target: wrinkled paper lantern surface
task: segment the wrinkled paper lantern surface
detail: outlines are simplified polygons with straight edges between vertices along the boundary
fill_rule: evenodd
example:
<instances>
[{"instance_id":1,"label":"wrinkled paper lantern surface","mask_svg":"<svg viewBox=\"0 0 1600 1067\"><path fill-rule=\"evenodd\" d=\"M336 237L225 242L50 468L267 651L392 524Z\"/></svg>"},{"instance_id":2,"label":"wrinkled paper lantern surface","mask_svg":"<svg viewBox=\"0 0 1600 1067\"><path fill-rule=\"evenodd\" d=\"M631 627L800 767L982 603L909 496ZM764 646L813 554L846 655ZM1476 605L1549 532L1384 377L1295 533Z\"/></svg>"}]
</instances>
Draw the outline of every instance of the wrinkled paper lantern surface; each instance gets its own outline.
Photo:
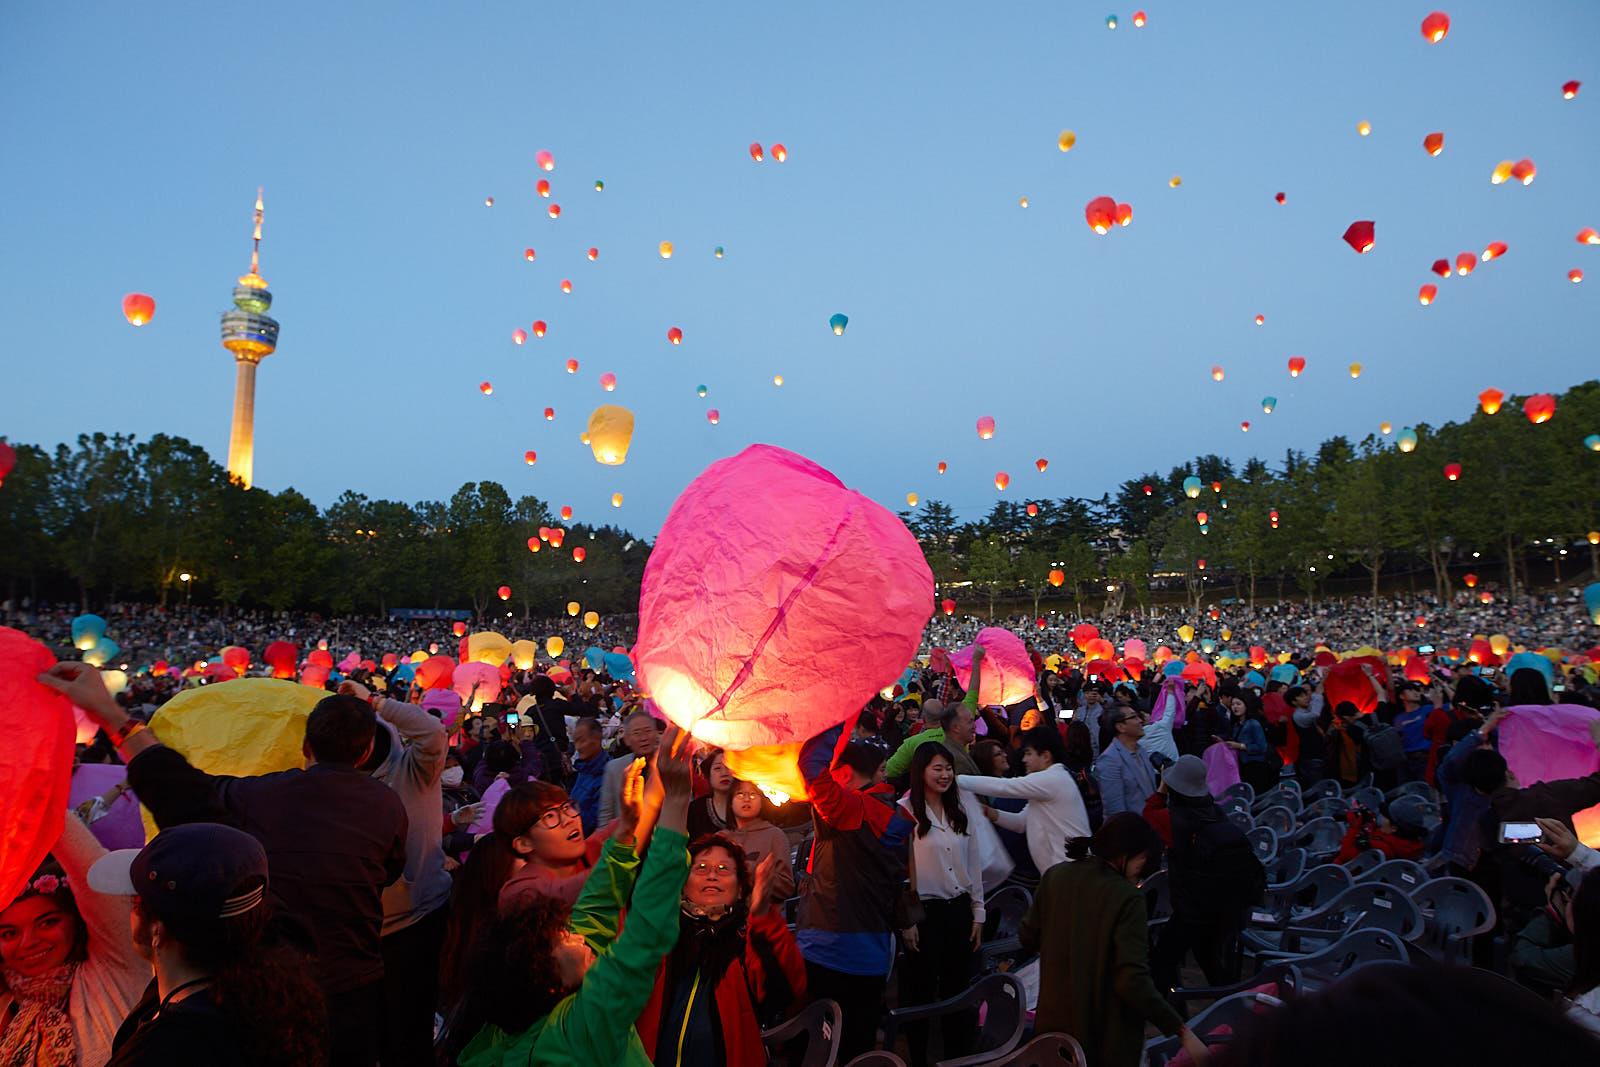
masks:
<instances>
[{"instance_id":1,"label":"wrinkled paper lantern surface","mask_svg":"<svg viewBox=\"0 0 1600 1067\"><path fill-rule=\"evenodd\" d=\"M973 644L982 646L985 654L980 672L978 702L984 706L1006 706L1035 695L1036 676L1034 668L1023 641L1007 629L990 627L980 630ZM970 687L974 645L970 645L948 656L958 682L965 688Z\"/></svg>"},{"instance_id":2,"label":"wrinkled paper lantern surface","mask_svg":"<svg viewBox=\"0 0 1600 1067\"><path fill-rule=\"evenodd\" d=\"M7 741L0 749L0 808L5 814L0 830L0 910L9 905L56 842L63 826L71 780L76 729L68 700L36 681L36 675L56 664L55 656L43 645L16 630L0 627L0 724Z\"/></svg>"}]
</instances>

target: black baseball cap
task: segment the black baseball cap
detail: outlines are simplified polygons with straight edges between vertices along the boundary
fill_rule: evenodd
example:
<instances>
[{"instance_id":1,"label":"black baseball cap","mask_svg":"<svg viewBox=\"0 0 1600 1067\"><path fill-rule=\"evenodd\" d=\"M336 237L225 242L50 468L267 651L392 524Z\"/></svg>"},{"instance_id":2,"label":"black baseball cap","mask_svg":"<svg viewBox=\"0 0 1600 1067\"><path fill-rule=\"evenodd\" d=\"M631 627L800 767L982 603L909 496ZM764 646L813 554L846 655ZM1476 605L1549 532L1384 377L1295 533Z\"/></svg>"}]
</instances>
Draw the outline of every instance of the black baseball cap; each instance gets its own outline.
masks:
<instances>
[{"instance_id":1,"label":"black baseball cap","mask_svg":"<svg viewBox=\"0 0 1600 1067\"><path fill-rule=\"evenodd\" d=\"M151 916L178 925L237 917L261 905L265 897L269 869L264 850L254 836L217 823L191 823L164 829L142 849L113 851L97 860L88 871L89 888L110 895L137 895Z\"/></svg>"}]
</instances>

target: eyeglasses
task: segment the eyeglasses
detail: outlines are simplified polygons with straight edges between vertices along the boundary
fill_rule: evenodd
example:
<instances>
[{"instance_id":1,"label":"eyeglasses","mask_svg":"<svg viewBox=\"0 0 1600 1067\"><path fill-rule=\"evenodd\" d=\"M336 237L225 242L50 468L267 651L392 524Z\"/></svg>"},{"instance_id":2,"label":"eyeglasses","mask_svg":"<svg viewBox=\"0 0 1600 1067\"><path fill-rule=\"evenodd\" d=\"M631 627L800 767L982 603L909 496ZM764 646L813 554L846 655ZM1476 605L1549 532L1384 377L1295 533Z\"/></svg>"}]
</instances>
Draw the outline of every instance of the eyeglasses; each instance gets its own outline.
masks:
<instances>
[{"instance_id":1,"label":"eyeglasses","mask_svg":"<svg viewBox=\"0 0 1600 1067\"><path fill-rule=\"evenodd\" d=\"M726 875L732 872L732 868L729 865L721 863L711 864L704 862L699 862L694 865L693 872L702 876L713 872L719 875Z\"/></svg>"},{"instance_id":2,"label":"eyeglasses","mask_svg":"<svg viewBox=\"0 0 1600 1067\"><path fill-rule=\"evenodd\" d=\"M572 804L568 802L559 806L548 809L539 816L536 824L547 829L556 829L566 820L580 817L580 811Z\"/></svg>"},{"instance_id":3,"label":"eyeglasses","mask_svg":"<svg viewBox=\"0 0 1600 1067\"><path fill-rule=\"evenodd\" d=\"M737 791L732 794L735 799L759 799L762 795L759 790L755 789Z\"/></svg>"}]
</instances>

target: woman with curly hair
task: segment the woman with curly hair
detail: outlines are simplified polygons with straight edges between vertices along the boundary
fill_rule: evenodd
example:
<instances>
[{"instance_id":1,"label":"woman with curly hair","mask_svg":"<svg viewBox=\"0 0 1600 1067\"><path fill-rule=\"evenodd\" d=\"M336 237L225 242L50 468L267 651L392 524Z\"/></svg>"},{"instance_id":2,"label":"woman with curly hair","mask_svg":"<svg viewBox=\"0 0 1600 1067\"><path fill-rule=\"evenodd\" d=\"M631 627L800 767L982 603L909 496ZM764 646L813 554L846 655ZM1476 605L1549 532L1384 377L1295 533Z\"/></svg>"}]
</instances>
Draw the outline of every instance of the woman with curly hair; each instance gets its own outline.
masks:
<instances>
[{"instance_id":1,"label":"woman with curly hair","mask_svg":"<svg viewBox=\"0 0 1600 1067\"><path fill-rule=\"evenodd\" d=\"M692 794L688 736L669 726L653 759L656 770L647 786L638 768L630 769L623 785L624 811L615 837L607 842L574 907L547 895L498 920L478 946L459 1034L475 1033L458 1056L460 1067L518 1067L531 1063L584 1065L588 1067L649 1067L651 1060L629 1020L636 1018L653 992L655 971L678 937L678 903L688 872L686 817ZM626 929L617 933L623 905L629 905ZM649 855L640 863L638 847L648 839Z\"/></svg>"},{"instance_id":2,"label":"woman with curly hair","mask_svg":"<svg viewBox=\"0 0 1600 1067\"><path fill-rule=\"evenodd\" d=\"M105 1067L118 1026L139 999L151 978L151 966L136 953L129 931L129 900L92 891L85 879L92 864L107 852L75 814L69 813L53 853L16 899L0 910L0 1065Z\"/></svg>"},{"instance_id":3,"label":"woman with curly hair","mask_svg":"<svg viewBox=\"0 0 1600 1067\"><path fill-rule=\"evenodd\" d=\"M761 1020L805 994L805 967L794 936L772 904L769 886L778 868L779 855L770 852L752 877L742 848L725 835L700 836L689 847L690 872L680 902L678 943L659 968L653 993L636 1025L642 1042L657 1067L713 1063L737 1067L765 1067L767 1058L761 1035Z\"/></svg>"}]
</instances>

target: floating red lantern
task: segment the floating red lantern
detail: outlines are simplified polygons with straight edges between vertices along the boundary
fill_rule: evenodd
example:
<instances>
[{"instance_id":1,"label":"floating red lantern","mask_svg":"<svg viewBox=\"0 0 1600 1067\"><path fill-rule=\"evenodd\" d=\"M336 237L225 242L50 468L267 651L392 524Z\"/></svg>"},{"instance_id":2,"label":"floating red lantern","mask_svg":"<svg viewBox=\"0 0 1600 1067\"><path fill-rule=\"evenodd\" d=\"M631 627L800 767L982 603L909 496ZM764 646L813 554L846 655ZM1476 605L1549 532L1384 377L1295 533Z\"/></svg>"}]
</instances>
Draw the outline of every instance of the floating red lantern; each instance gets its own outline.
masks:
<instances>
[{"instance_id":1,"label":"floating red lantern","mask_svg":"<svg viewBox=\"0 0 1600 1067\"><path fill-rule=\"evenodd\" d=\"M683 334L681 329L677 327L671 327L667 332L667 337L670 343L674 345L681 344Z\"/></svg>"},{"instance_id":2,"label":"floating red lantern","mask_svg":"<svg viewBox=\"0 0 1600 1067\"><path fill-rule=\"evenodd\" d=\"M1567 277L1569 281L1575 284L1583 281L1584 273L1581 269L1574 268L1567 271Z\"/></svg>"},{"instance_id":3,"label":"floating red lantern","mask_svg":"<svg viewBox=\"0 0 1600 1067\"><path fill-rule=\"evenodd\" d=\"M1118 205L1111 197L1101 196L1093 199L1086 205L1085 216L1087 224L1098 234L1105 235L1115 223Z\"/></svg>"},{"instance_id":4,"label":"floating red lantern","mask_svg":"<svg viewBox=\"0 0 1600 1067\"><path fill-rule=\"evenodd\" d=\"M536 452L532 450L529 450L524 453L524 462L528 465L534 465L537 459Z\"/></svg>"},{"instance_id":5,"label":"floating red lantern","mask_svg":"<svg viewBox=\"0 0 1600 1067\"><path fill-rule=\"evenodd\" d=\"M1307 361L1302 357L1296 356L1289 358L1287 366L1291 377L1298 377L1304 369Z\"/></svg>"},{"instance_id":6,"label":"floating red lantern","mask_svg":"<svg viewBox=\"0 0 1600 1067\"><path fill-rule=\"evenodd\" d=\"M1478 401L1484 414L1492 416L1500 410L1504 396L1503 392L1497 389L1490 388L1478 393Z\"/></svg>"},{"instance_id":7,"label":"floating red lantern","mask_svg":"<svg viewBox=\"0 0 1600 1067\"><path fill-rule=\"evenodd\" d=\"M1511 177L1518 180L1525 186L1530 185L1536 176L1537 171L1535 165L1531 159L1524 158L1516 162L1511 169Z\"/></svg>"},{"instance_id":8,"label":"floating red lantern","mask_svg":"<svg viewBox=\"0 0 1600 1067\"><path fill-rule=\"evenodd\" d=\"M531 537L527 539L527 546L530 551L535 553L540 551L541 542L539 538L535 537Z\"/></svg>"},{"instance_id":9,"label":"floating red lantern","mask_svg":"<svg viewBox=\"0 0 1600 1067\"><path fill-rule=\"evenodd\" d=\"M749 152L750 156L754 162L762 162L764 157L762 146L758 143L752 143L749 147Z\"/></svg>"},{"instance_id":10,"label":"floating red lantern","mask_svg":"<svg viewBox=\"0 0 1600 1067\"><path fill-rule=\"evenodd\" d=\"M1117 203L1115 211L1115 221L1120 226L1126 227L1131 223L1132 213L1131 205L1124 203Z\"/></svg>"},{"instance_id":11,"label":"floating red lantern","mask_svg":"<svg viewBox=\"0 0 1600 1067\"><path fill-rule=\"evenodd\" d=\"M1203 526L1208 523L1208 513L1204 511L1199 511L1196 516L1196 519L1199 524Z\"/></svg>"},{"instance_id":12,"label":"floating red lantern","mask_svg":"<svg viewBox=\"0 0 1600 1067\"><path fill-rule=\"evenodd\" d=\"M1064 584L1065 576L1064 572L1058 569L1052 569L1048 575L1048 579L1051 585L1058 588Z\"/></svg>"},{"instance_id":13,"label":"floating red lantern","mask_svg":"<svg viewBox=\"0 0 1600 1067\"><path fill-rule=\"evenodd\" d=\"M771 152L772 156L776 162L781 163L786 162L786 147L781 143L774 143L771 147Z\"/></svg>"},{"instance_id":14,"label":"floating red lantern","mask_svg":"<svg viewBox=\"0 0 1600 1067\"><path fill-rule=\"evenodd\" d=\"M572 553L573 559L579 563L583 562L586 557L586 550L582 547L575 547Z\"/></svg>"},{"instance_id":15,"label":"floating red lantern","mask_svg":"<svg viewBox=\"0 0 1600 1067\"><path fill-rule=\"evenodd\" d=\"M1242 432L1249 432L1251 424L1247 419L1240 424Z\"/></svg>"},{"instance_id":16,"label":"floating red lantern","mask_svg":"<svg viewBox=\"0 0 1600 1067\"><path fill-rule=\"evenodd\" d=\"M553 407L546 407L543 412L544 418L548 421L553 421L555 415Z\"/></svg>"},{"instance_id":17,"label":"floating red lantern","mask_svg":"<svg viewBox=\"0 0 1600 1067\"><path fill-rule=\"evenodd\" d=\"M1153 493L1153 487L1146 483L1142 488L1145 496L1151 496Z\"/></svg>"},{"instance_id":18,"label":"floating red lantern","mask_svg":"<svg viewBox=\"0 0 1600 1067\"><path fill-rule=\"evenodd\" d=\"M1600 245L1600 231L1590 227L1586 227L1578 232L1575 238L1576 242L1591 245Z\"/></svg>"},{"instance_id":19,"label":"floating red lantern","mask_svg":"<svg viewBox=\"0 0 1600 1067\"><path fill-rule=\"evenodd\" d=\"M558 219L562 210L560 205L556 203L552 203L547 210L548 217L552 219Z\"/></svg>"},{"instance_id":20,"label":"floating red lantern","mask_svg":"<svg viewBox=\"0 0 1600 1067\"><path fill-rule=\"evenodd\" d=\"M1048 463L1047 459L1041 458L1036 461L1036 467L1039 472L1042 473L1047 469Z\"/></svg>"},{"instance_id":21,"label":"floating red lantern","mask_svg":"<svg viewBox=\"0 0 1600 1067\"><path fill-rule=\"evenodd\" d=\"M994 484L997 490L1005 490L1009 484L1010 478L1006 472L998 472L994 478Z\"/></svg>"},{"instance_id":22,"label":"floating red lantern","mask_svg":"<svg viewBox=\"0 0 1600 1067\"><path fill-rule=\"evenodd\" d=\"M994 436L995 430L995 419L991 416L983 416L978 419L976 423L976 430L981 440L990 440Z\"/></svg>"},{"instance_id":23,"label":"floating red lantern","mask_svg":"<svg viewBox=\"0 0 1600 1067\"><path fill-rule=\"evenodd\" d=\"M147 324L153 316L155 308L155 302L153 298L145 294L139 293L129 293L122 299L122 311L127 321L132 325L137 327Z\"/></svg>"},{"instance_id":24,"label":"floating red lantern","mask_svg":"<svg viewBox=\"0 0 1600 1067\"><path fill-rule=\"evenodd\" d=\"M542 320L537 320L532 323L532 333L537 338L543 338L547 330L547 324Z\"/></svg>"},{"instance_id":25,"label":"floating red lantern","mask_svg":"<svg viewBox=\"0 0 1600 1067\"><path fill-rule=\"evenodd\" d=\"M1029 517L1037 517L1039 510L1038 505L1034 503L1029 503L1026 507L1026 511Z\"/></svg>"},{"instance_id":26,"label":"floating red lantern","mask_svg":"<svg viewBox=\"0 0 1600 1067\"><path fill-rule=\"evenodd\" d=\"M1508 246L1505 242L1495 241L1487 245L1481 259L1486 262L1504 255L1508 251Z\"/></svg>"},{"instance_id":27,"label":"floating red lantern","mask_svg":"<svg viewBox=\"0 0 1600 1067\"><path fill-rule=\"evenodd\" d=\"M525 260L529 262L535 261L536 257L536 251L532 248L526 248L524 254Z\"/></svg>"},{"instance_id":28,"label":"floating red lantern","mask_svg":"<svg viewBox=\"0 0 1600 1067\"><path fill-rule=\"evenodd\" d=\"M1437 286L1430 284L1425 284L1419 290L1418 298L1421 305L1426 306L1432 303L1437 294Z\"/></svg>"},{"instance_id":29,"label":"floating red lantern","mask_svg":"<svg viewBox=\"0 0 1600 1067\"><path fill-rule=\"evenodd\" d=\"M510 599L511 589L507 586L501 585L498 590L498 597L503 601Z\"/></svg>"},{"instance_id":30,"label":"floating red lantern","mask_svg":"<svg viewBox=\"0 0 1600 1067\"><path fill-rule=\"evenodd\" d=\"M536 184L536 190L539 196L544 198L548 198L550 194L550 182L546 179L540 179Z\"/></svg>"},{"instance_id":31,"label":"floating red lantern","mask_svg":"<svg viewBox=\"0 0 1600 1067\"><path fill-rule=\"evenodd\" d=\"M1463 579L1466 586L1470 589L1475 587L1479 577L1473 573L1468 573Z\"/></svg>"},{"instance_id":32,"label":"floating red lantern","mask_svg":"<svg viewBox=\"0 0 1600 1067\"><path fill-rule=\"evenodd\" d=\"M1563 98L1568 100L1572 99L1577 95L1581 82L1574 80L1569 80L1563 84L1562 89Z\"/></svg>"},{"instance_id":33,"label":"floating red lantern","mask_svg":"<svg viewBox=\"0 0 1600 1067\"><path fill-rule=\"evenodd\" d=\"M1442 152L1444 137L1443 132L1434 132L1425 136L1423 143L1426 152L1431 156L1438 156Z\"/></svg>"},{"instance_id":34,"label":"floating red lantern","mask_svg":"<svg viewBox=\"0 0 1600 1067\"><path fill-rule=\"evenodd\" d=\"M1197 568L1201 570L1206 569L1206 560L1202 558L1197 560Z\"/></svg>"},{"instance_id":35,"label":"floating red lantern","mask_svg":"<svg viewBox=\"0 0 1600 1067\"><path fill-rule=\"evenodd\" d=\"M1211 481L1211 487L1214 493L1220 493L1223 484L1219 481Z\"/></svg>"},{"instance_id":36,"label":"floating red lantern","mask_svg":"<svg viewBox=\"0 0 1600 1067\"><path fill-rule=\"evenodd\" d=\"M1530 422L1537 425L1547 422L1552 418L1556 408L1556 402L1553 396L1549 394L1535 394L1526 399L1523 406L1524 413Z\"/></svg>"},{"instance_id":37,"label":"floating red lantern","mask_svg":"<svg viewBox=\"0 0 1600 1067\"><path fill-rule=\"evenodd\" d=\"M1046 618L1040 617L1036 619L1036 627L1041 630L1046 629L1047 623Z\"/></svg>"},{"instance_id":38,"label":"floating red lantern","mask_svg":"<svg viewBox=\"0 0 1600 1067\"><path fill-rule=\"evenodd\" d=\"M1355 251L1359 254L1365 253L1375 246L1375 222L1371 220L1360 220L1351 224L1344 233L1343 240Z\"/></svg>"},{"instance_id":39,"label":"floating red lantern","mask_svg":"<svg viewBox=\"0 0 1600 1067\"><path fill-rule=\"evenodd\" d=\"M1444 465L1444 474L1447 479L1453 482L1459 480L1461 472L1461 467L1459 463L1452 462Z\"/></svg>"},{"instance_id":40,"label":"floating red lantern","mask_svg":"<svg viewBox=\"0 0 1600 1067\"><path fill-rule=\"evenodd\" d=\"M1477 257L1473 254L1466 251L1457 255L1455 262L1456 273L1460 276L1469 275L1477 265Z\"/></svg>"},{"instance_id":41,"label":"floating red lantern","mask_svg":"<svg viewBox=\"0 0 1600 1067\"><path fill-rule=\"evenodd\" d=\"M480 392L484 395L491 395L493 391L492 383L485 381L479 385Z\"/></svg>"},{"instance_id":42,"label":"floating red lantern","mask_svg":"<svg viewBox=\"0 0 1600 1067\"><path fill-rule=\"evenodd\" d=\"M598 254L598 249L595 247L590 247L587 252L587 259L592 262L597 260Z\"/></svg>"},{"instance_id":43,"label":"floating red lantern","mask_svg":"<svg viewBox=\"0 0 1600 1067\"><path fill-rule=\"evenodd\" d=\"M1442 277L1449 277L1452 271L1451 265L1447 259L1440 258L1434 261L1430 269L1434 273Z\"/></svg>"},{"instance_id":44,"label":"floating red lantern","mask_svg":"<svg viewBox=\"0 0 1600 1067\"><path fill-rule=\"evenodd\" d=\"M1450 19L1446 13L1439 11L1435 11L1425 16L1421 24L1421 31L1424 38L1430 43L1438 43L1446 36L1450 27Z\"/></svg>"},{"instance_id":45,"label":"floating red lantern","mask_svg":"<svg viewBox=\"0 0 1600 1067\"><path fill-rule=\"evenodd\" d=\"M579 367L578 359L570 358L566 361L565 368L569 374L575 374Z\"/></svg>"},{"instance_id":46,"label":"floating red lantern","mask_svg":"<svg viewBox=\"0 0 1600 1067\"><path fill-rule=\"evenodd\" d=\"M941 607L945 615L952 616L957 603L953 600L949 598L942 600Z\"/></svg>"},{"instance_id":47,"label":"floating red lantern","mask_svg":"<svg viewBox=\"0 0 1600 1067\"><path fill-rule=\"evenodd\" d=\"M947 463L941 460L937 465L937 473L941 475L945 474L947 470Z\"/></svg>"},{"instance_id":48,"label":"floating red lantern","mask_svg":"<svg viewBox=\"0 0 1600 1067\"><path fill-rule=\"evenodd\" d=\"M568 521L572 518L573 510L569 504L560 508L560 516L563 521Z\"/></svg>"},{"instance_id":49,"label":"floating red lantern","mask_svg":"<svg viewBox=\"0 0 1600 1067\"><path fill-rule=\"evenodd\" d=\"M572 291L572 282L568 279L562 279L560 286L562 292L569 295Z\"/></svg>"},{"instance_id":50,"label":"floating red lantern","mask_svg":"<svg viewBox=\"0 0 1600 1067\"><path fill-rule=\"evenodd\" d=\"M1275 194L1275 199L1277 203L1281 205L1286 202L1286 194L1281 191Z\"/></svg>"},{"instance_id":51,"label":"floating red lantern","mask_svg":"<svg viewBox=\"0 0 1600 1067\"><path fill-rule=\"evenodd\" d=\"M1214 365L1211 369L1211 376L1213 380L1219 382L1224 379L1224 369L1219 365Z\"/></svg>"},{"instance_id":52,"label":"floating red lantern","mask_svg":"<svg viewBox=\"0 0 1600 1067\"><path fill-rule=\"evenodd\" d=\"M1264 315L1260 314L1257 314L1254 320L1256 325L1260 326L1264 325Z\"/></svg>"}]
</instances>

